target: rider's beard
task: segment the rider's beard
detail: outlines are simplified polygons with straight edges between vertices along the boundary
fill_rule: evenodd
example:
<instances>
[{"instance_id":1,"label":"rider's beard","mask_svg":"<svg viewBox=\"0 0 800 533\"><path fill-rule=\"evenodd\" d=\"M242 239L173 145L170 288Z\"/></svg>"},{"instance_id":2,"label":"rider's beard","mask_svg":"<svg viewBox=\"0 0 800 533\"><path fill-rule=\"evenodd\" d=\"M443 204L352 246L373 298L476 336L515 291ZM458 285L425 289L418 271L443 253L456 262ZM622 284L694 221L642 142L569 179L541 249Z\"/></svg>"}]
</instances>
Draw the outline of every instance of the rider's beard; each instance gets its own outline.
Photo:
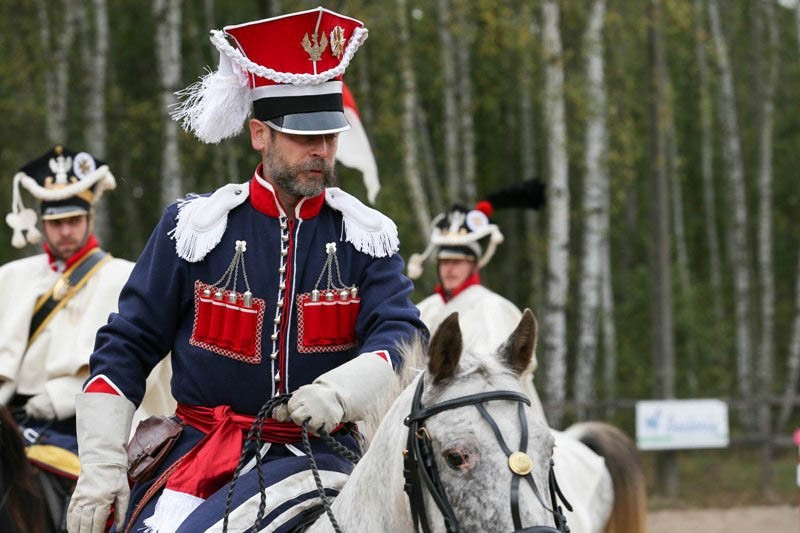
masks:
<instances>
[{"instance_id":1,"label":"rider's beard","mask_svg":"<svg viewBox=\"0 0 800 533\"><path fill-rule=\"evenodd\" d=\"M265 154L264 161L266 173L273 179L277 186L292 196L301 197L313 197L318 195L336 182L335 168L322 158L314 157L302 163L294 165L289 164L280 152L273 149L268 149Z\"/></svg>"}]
</instances>

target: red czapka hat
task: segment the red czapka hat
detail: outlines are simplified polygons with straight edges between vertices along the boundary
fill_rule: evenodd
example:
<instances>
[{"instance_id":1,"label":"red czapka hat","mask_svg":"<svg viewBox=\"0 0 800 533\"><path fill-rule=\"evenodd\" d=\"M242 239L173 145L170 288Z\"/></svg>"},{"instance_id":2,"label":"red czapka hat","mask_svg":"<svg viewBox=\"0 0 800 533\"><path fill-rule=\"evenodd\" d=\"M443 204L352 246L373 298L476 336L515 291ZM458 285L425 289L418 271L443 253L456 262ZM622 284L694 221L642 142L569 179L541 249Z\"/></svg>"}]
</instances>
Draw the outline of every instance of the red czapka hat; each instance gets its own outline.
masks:
<instances>
[{"instance_id":1,"label":"red czapka hat","mask_svg":"<svg viewBox=\"0 0 800 533\"><path fill-rule=\"evenodd\" d=\"M350 127L343 113L342 94L342 76L356 51L367 38L368 31L360 21L320 7L315 9L243 24L227 26L211 32L211 41L220 52L219 68L178 94L184 99L172 116L204 142L215 143L239 133L249 113L251 100L253 105L253 116L279 131L298 134L321 134L342 132Z\"/></svg>"}]
</instances>

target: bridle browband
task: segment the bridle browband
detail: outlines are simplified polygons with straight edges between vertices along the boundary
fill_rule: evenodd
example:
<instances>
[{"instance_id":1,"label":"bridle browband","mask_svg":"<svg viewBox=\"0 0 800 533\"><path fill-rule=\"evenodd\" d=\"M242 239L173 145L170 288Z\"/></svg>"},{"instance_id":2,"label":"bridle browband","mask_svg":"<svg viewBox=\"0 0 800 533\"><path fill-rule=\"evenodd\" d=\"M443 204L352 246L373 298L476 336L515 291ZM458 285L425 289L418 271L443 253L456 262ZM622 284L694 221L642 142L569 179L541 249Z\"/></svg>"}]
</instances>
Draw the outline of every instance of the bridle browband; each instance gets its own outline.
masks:
<instances>
[{"instance_id":1,"label":"bridle browband","mask_svg":"<svg viewBox=\"0 0 800 533\"><path fill-rule=\"evenodd\" d=\"M554 508L550 509L545 502L531 474L531 462L526 453L528 437L528 427L523 404L530 406L530 399L525 395L516 391L502 390L473 394L446 401L427 407L422 406L421 399L424 387L424 376L420 376L411 405L411 411L403 422L409 428L404 460L405 491L408 495L415 530L419 533L420 525L425 533L431 533L424 501L424 489L427 489L444 518L447 533L460 533L459 525L446 495L436 466L432 442L424 423L427 418L442 412L466 406L474 405L489 425L502 449L509 459L509 467L513 473L510 491L510 504L515 533L570 533L560 506L556 505L556 494L568 509L573 510L558 488L551 459L549 475L550 498ZM484 406L484 401L507 400L518 402L518 411L521 427L520 452L513 452L508 448L496 423ZM527 481L541 505L554 516L555 528L548 526L537 526L522 528L519 507L519 486L521 477Z\"/></svg>"}]
</instances>

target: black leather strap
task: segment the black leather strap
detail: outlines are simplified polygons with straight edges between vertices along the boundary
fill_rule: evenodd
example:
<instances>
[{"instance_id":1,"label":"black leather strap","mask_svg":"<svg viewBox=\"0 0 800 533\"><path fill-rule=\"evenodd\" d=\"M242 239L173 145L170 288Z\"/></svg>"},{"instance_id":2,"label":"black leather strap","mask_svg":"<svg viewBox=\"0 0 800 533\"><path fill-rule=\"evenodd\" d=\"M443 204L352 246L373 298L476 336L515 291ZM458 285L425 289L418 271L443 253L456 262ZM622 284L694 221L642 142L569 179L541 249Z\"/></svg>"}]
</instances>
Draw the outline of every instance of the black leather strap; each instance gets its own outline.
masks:
<instances>
[{"instance_id":1,"label":"black leather strap","mask_svg":"<svg viewBox=\"0 0 800 533\"><path fill-rule=\"evenodd\" d=\"M65 300L72 296L72 292L64 295L59 299L55 293L56 286L66 283L68 287L78 287L81 283L108 254L100 248L96 248L94 251L90 251L86 257L69 272L64 274L47 294L47 298L40 302L35 309L31 320L28 339L30 344L41 327L58 308L63 305Z\"/></svg>"}]
</instances>

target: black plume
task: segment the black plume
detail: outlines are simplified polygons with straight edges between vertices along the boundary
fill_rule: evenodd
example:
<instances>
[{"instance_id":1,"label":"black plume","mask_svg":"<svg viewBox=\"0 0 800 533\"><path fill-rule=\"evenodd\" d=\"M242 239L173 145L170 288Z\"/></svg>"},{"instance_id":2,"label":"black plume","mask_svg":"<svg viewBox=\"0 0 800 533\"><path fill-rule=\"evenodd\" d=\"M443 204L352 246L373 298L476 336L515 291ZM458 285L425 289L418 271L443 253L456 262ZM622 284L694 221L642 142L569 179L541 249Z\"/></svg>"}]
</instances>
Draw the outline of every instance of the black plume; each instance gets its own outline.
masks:
<instances>
[{"instance_id":1,"label":"black plume","mask_svg":"<svg viewBox=\"0 0 800 533\"><path fill-rule=\"evenodd\" d=\"M513 208L525 208L538 209L545 205L546 201L546 187L544 183L537 179L532 179L497 190L486 195L485 199L490 202L494 209Z\"/></svg>"}]
</instances>

